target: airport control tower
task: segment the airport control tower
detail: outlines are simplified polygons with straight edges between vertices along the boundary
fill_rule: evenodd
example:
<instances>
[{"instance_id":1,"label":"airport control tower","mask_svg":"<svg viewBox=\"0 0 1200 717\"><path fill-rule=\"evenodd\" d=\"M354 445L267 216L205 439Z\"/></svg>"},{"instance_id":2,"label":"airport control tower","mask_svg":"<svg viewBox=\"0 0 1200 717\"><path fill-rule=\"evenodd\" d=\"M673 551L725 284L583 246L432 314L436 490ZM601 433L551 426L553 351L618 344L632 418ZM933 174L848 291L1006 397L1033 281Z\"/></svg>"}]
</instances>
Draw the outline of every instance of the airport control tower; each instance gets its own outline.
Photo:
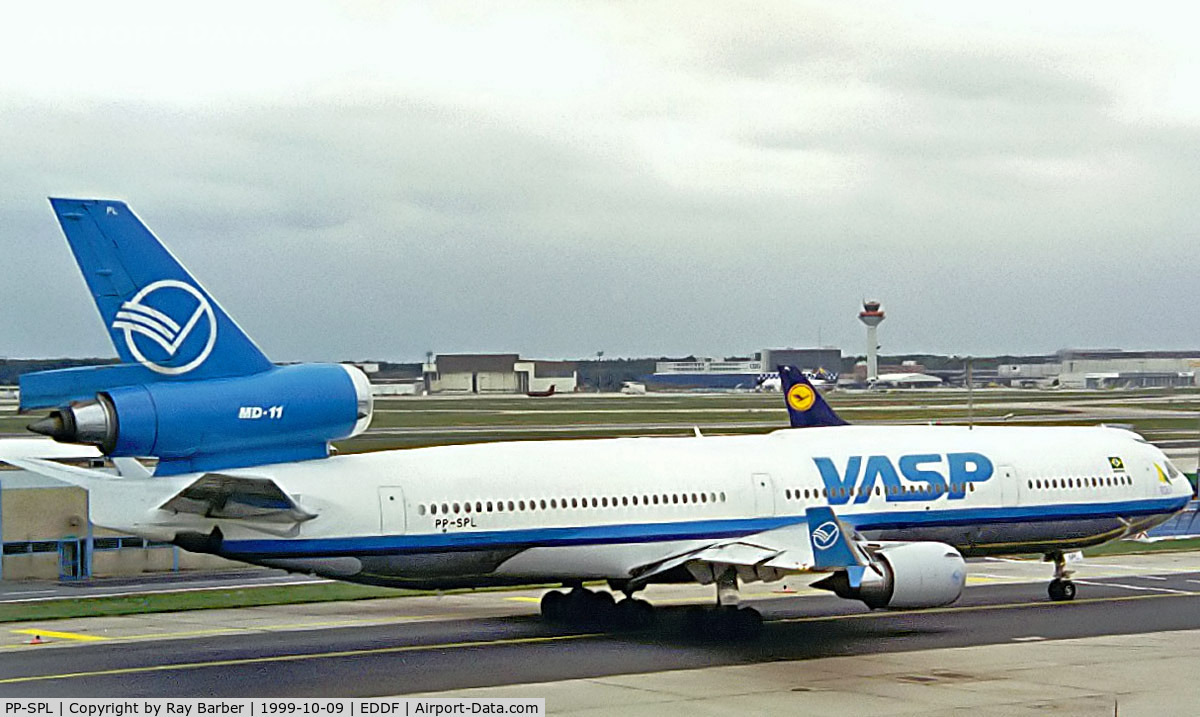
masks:
<instances>
[{"instance_id":1,"label":"airport control tower","mask_svg":"<svg viewBox=\"0 0 1200 717\"><path fill-rule=\"evenodd\" d=\"M885 319L885 314L881 309L881 302L864 300L863 305L863 310L858 317L867 327L867 374L866 378L868 382L875 380L878 376L878 366L877 351L878 347L877 332L877 327Z\"/></svg>"}]
</instances>

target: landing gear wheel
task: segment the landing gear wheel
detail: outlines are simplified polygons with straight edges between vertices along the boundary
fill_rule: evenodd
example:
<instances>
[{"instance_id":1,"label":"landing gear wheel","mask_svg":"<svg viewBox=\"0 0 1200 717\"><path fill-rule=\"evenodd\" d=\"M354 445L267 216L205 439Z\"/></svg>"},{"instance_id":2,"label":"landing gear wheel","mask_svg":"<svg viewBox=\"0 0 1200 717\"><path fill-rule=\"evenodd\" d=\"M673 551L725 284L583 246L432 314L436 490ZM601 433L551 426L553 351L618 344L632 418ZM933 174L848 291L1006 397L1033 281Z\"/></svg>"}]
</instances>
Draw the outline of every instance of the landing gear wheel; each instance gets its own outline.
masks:
<instances>
[{"instance_id":1,"label":"landing gear wheel","mask_svg":"<svg viewBox=\"0 0 1200 717\"><path fill-rule=\"evenodd\" d=\"M1076 595L1076 587L1073 581L1055 578L1049 585L1048 590L1048 595L1052 601L1069 601L1074 599Z\"/></svg>"},{"instance_id":2,"label":"landing gear wheel","mask_svg":"<svg viewBox=\"0 0 1200 717\"><path fill-rule=\"evenodd\" d=\"M655 613L653 607L647 601L631 598L627 598L615 604L615 615L617 626L624 629L640 630L651 627L655 621Z\"/></svg>"},{"instance_id":3,"label":"landing gear wheel","mask_svg":"<svg viewBox=\"0 0 1200 717\"><path fill-rule=\"evenodd\" d=\"M714 609L690 608L685 615L685 628L691 635L706 640L715 640L727 642L736 642L754 640L760 636L763 626L762 616L758 611L747 607L718 606Z\"/></svg>"},{"instance_id":4,"label":"landing gear wheel","mask_svg":"<svg viewBox=\"0 0 1200 717\"><path fill-rule=\"evenodd\" d=\"M744 607L729 616L732 629L736 638L741 639L754 639L760 636L763 628L763 620L761 614L755 609Z\"/></svg>"},{"instance_id":5,"label":"landing gear wheel","mask_svg":"<svg viewBox=\"0 0 1200 717\"><path fill-rule=\"evenodd\" d=\"M560 591L555 590L546 593L542 598L540 604L541 613L544 619L550 622L562 622L567 617L568 607L568 596Z\"/></svg>"}]
</instances>

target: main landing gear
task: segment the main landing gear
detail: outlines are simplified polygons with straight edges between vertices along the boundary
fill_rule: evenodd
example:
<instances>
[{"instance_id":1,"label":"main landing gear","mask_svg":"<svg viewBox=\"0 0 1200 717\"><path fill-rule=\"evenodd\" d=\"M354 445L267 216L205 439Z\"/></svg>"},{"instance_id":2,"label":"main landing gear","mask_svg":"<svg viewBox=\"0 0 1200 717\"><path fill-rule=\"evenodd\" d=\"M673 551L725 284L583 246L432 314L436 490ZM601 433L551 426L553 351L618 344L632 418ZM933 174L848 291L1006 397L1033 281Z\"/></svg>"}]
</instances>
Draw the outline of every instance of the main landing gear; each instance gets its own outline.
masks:
<instances>
[{"instance_id":1,"label":"main landing gear","mask_svg":"<svg viewBox=\"0 0 1200 717\"><path fill-rule=\"evenodd\" d=\"M1055 575L1048 587L1048 595L1052 601L1069 601L1074 599L1076 595L1076 586L1070 578L1073 573L1068 567L1064 556L1060 551L1046 556L1047 560L1052 560L1055 565Z\"/></svg>"},{"instance_id":2,"label":"main landing gear","mask_svg":"<svg viewBox=\"0 0 1200 717\"><path fill-rule=\"evenodd\" d=\"M658 619L655 608L647 601L633 597L629 592L618 602L610 592L588 590L576 584L569 591L551 590L541 598L541 611L543 618L549 622L593 629L643 630L656 626ZM763 618L757 610L739 606L737 572L730 568L716 579L717 603L713 608L694 606L687 609L683 616L683 627L686 635L706 639L743 640L757 637L762 632Z\"/></svg>"},{"instance_id":3,"label":"main landing gear","mask_svg":"<svg viewBox=\"0 0 1200 717\"><path fill-rule=\"evenodd\" d=\"M645 629L654 625L656 618L654 607L648 602L628 595L618 602L610 592L588 590L577 586L567 592L555 590L545 594L541 601L541 612L546 621L578 626L626 629Z\"/></svg>"},{"instance_id":4,"label":"main landing gear","mask_svg":"<svg viewBox=\"0 0 1200 717\"><path fill-rule=\"evenodd\" d=\"M738 581L736 570L730 568L715 579L717 603L713 609L707 609L697 606L690 607L685 614L685 624L687 633L701 637L738 640L756 638L761 634L763 623L761 614L753 608L739 606Z\"/></svg>"}]
</instances>

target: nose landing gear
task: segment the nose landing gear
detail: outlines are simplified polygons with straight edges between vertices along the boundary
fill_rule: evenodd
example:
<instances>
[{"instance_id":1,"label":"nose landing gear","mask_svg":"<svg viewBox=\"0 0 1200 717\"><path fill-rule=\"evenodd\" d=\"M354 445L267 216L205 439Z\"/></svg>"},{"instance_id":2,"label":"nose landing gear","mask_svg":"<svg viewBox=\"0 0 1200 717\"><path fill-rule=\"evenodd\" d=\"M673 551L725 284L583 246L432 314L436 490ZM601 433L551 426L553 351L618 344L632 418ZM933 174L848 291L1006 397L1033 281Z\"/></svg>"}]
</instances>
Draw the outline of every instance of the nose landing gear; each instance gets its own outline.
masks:
<instances>
[{"instance_id":1,"label":"nose landing gear","mask_svg":"<svg viewBox=\"0 0 1200 717\"><path fill-rule=\"evenodd\" d=\"M1076 595L1076 585L1070 578L1074 572L1067 567L1067 563L1063 553L1057 552L1046 556L1048 560L1052 560L1055 565L1055 575L1048 587L1049 598L1053 601L1069 601L1074 599Z\"/></svg>"}]
</instances>

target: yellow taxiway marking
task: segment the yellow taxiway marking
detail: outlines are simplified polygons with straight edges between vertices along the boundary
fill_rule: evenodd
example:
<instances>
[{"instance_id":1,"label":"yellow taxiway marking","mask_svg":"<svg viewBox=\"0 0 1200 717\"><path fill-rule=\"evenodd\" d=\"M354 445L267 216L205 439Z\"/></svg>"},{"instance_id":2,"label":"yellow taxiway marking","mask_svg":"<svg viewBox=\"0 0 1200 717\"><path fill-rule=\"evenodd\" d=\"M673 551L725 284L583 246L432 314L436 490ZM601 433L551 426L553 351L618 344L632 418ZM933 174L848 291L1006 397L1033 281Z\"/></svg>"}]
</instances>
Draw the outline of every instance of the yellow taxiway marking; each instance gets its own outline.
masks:
<instances>
[{"instance_id":1,"label":"yellow taxiway marking","mask_svg":"<svg viewBox=\"0 0 1200 717\"><path fill-rule=\"evenodd\" d=\"M108 638L100 636L40 629L32 628L28 629L20 629L12 630L9 632L20 634L26 634L34 636L81 641L101 641Z\"/></svg>"},{"instance_id":2,"label":"yellow taxiway marking","mask_svg":"<svg viewBox=\"0 0 1200 717\"><path fill-rule=\"evenodd\" d=\"M292 662L319 659L425 651L558 642L606 636L605 633L585 633L568 635L457 642L426 645L415 645L301 654L296 654L157 665L80 672L18 677L0 679L0 684L8 684L76 678L174 671L210 667L224 667L257 664L272 662Z\"/></svg>"},{"instance_id":3,"label":"yellow taxiway marking","mask_svg":"<svg viewBox=\"0 0 1200 717\"><path fill-rule=\"evenodd\" d=\"M505 598L506 600L511 601L534 603L539 603L541 599L536 597L522 596L514 596L512 597Z\"/></svg>"},{"instance_id":4,"label":"yellow taxiway marking","mask_svg":"<svg viewBox=\"0 0 1200 717\"><path fill-rule=\"evenodd\" d=\"M453 614L404 616L387 619L356 619L269 625L250 625L243 627L231 627L126 635L98 636L33 628L13 630L9 632L61 639L85 641L97 641L104 640L115 641L148 640L211 635L246 633L326 628L344 626L363 626L392 624L429 619L454 619L466 616ZM21 648L30 647L26 642L16 644L0 645L0 648Z\"/></svg>"}]
</instances>

